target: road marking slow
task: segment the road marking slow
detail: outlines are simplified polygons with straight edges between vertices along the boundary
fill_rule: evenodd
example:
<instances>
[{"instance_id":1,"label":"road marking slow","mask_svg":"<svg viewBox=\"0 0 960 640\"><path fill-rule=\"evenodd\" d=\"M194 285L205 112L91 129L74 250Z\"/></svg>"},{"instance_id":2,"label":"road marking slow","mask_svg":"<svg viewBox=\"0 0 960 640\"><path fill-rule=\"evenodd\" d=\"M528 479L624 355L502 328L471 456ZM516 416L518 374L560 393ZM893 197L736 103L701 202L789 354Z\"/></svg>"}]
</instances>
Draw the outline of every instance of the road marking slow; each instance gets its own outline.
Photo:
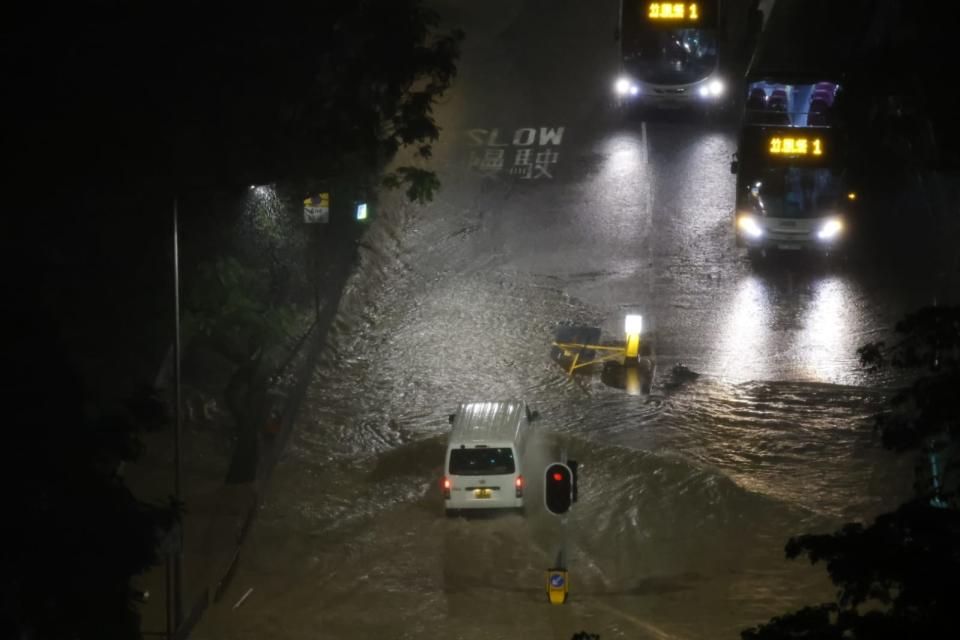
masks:
<instances>
[{"instance_id":1,"label":"road marking slow","mask_svg":"<svg viewBox=\"0 0 960 640\"><path fill-rule=\"evenodd\" d=\"M562 126L542 126L540 127L523 127L514 130L512 136L506 131L501 139L501 130L497 128L488 129L478 128L467 130L470 149L469 166L488 175L503 172L524 180L553 179L554 166L559 162L559 148L562 143L566 127Z\"/></svg>"}]
</instances>

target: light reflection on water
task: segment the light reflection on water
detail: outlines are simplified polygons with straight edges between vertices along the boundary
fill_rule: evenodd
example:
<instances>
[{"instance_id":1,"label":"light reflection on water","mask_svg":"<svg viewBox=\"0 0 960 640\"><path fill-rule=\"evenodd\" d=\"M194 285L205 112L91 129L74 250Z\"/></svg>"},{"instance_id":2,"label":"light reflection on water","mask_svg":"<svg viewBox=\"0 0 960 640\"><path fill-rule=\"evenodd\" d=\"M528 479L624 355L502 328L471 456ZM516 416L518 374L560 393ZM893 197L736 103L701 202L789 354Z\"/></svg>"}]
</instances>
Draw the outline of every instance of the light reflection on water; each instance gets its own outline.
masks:
<instances>
[{"instance_id":1,"label":"light reflection on water","mask_svg":"<svg viewBox=\"0 0 960 640\"><path fill-rule=\"evenodd\" d=\"M858 346L854 329L855 314L852 307L856 302L853 295L853 289L847 280L835 276L816 282L813 286L813 295L802 316L802 328L797 337L800 366L806 378L818 381L837 381L846 377L854 367L855 351Z\"/></svg>"},{"instance_id":2,"label":"light reflection on water","mask_svg":"<svg viewBox=\"0 0 960 640\"><path fill-rule=\"evenodd\" d=\"M601 182L610 181L610 184L615 184L619 181L636 177L637 173L645 162L645 157L644 141L641 135L635 132L620 132L602 142L602 151L604 158L601 173L599 177ZM633 196L634 194L625 189L618 190Z\"/></svg>"},{"instance_id":3,"label":"light reflection on water","mask_svg":"<svg viewBox=\"0 0 960 640\"><path fill-rule=\"evenodd\" d=\"M806 276L780 272L770 275L749 274L739 281L729 303L718 310L718 344L709 370L723 380L731 382L778 379L845 384L857 384L863 381L857 366L856 349L868 339L863 317L867 312L861 292L848 278L840 275Z\"/></svg>"},{"instance_id":4,"label":"light reflection on water","mask_svg":"<svg viewBox=\"0 0 960 640\"><path fill-rule=\"evenodd\" d=\"M767 379L769 370L769 352L773 346L771 326L772 322L768 288L755 275L749 275L738 284L728 308L720 314L723 323L720 328L719 343L713 367L721 379L735 381Z\"/></svg>"},{"instance_id":5,"label":"light reflection on water","mask_svg":"<svg viewBox=\"0 0 960 640\"><path fill-rule=\"evenodd\" d=\"M643 235L650 223L650 173L646 160L646 144L640 131L628 131L617 133L599 142L596 149L603 158L596 176L591 180L589 198L586 205L579 209L577 215L581 222L579 231L586 231L590 236L576 236L573 248L581 244L586 237L591 237L590 249L605 256L615 256L614 260L606 260L625 268L639 255ZM635 266L630 272L636 271Z\"/></svg>"}]
</instances>

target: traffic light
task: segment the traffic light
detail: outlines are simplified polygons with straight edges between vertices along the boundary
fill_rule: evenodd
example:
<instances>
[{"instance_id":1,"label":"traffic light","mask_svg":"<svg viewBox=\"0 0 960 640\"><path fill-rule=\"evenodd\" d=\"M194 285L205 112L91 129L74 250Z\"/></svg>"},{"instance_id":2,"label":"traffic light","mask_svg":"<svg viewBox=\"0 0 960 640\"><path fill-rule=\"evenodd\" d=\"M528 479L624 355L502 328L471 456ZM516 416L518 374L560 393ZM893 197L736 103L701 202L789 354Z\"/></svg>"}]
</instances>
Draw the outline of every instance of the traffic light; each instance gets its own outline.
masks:
<instances>
[{"instance_id":1,"label":"traffic light","mask_svg":"<svg viewBox=\"0 0 960 640\"><path fill-rule=\"evenodd\" d=\"M574 480L572 470L564 463L552 463L546 468L544 489L545 505L549 512L559 515L566 513L569 509L573 500Z\"/></svg>"}]
</instances>

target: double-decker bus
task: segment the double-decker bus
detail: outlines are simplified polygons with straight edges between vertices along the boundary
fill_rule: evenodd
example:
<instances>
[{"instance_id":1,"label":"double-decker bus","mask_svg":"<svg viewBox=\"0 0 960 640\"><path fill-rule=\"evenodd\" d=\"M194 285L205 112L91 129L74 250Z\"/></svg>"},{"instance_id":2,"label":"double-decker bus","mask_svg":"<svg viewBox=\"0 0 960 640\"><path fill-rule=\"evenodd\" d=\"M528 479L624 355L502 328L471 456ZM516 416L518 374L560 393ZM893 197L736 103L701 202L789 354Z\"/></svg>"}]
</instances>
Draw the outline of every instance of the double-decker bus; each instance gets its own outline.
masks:
<instances>
[{"instance_id":1,"label":"double-decker bus","mask_svg":"<svg viewBox=\"0 0 960 640\"><path fill-rule=\"evenodd\" d=\"M754 254L763 254L772 249L789 250L811 249L826 253L840 252L849 234L858 195L849 181L847 132L842 119L846 66L859 40L859 34L870 20L870 1L837 3L832 0L777 0L746 76L746 93L738 149L730 169L737 175L735 228L738 246L745 246Z\"/></svg>"},{"instance_id":2,"label":"double-decker bus","mask_svg":"<svg viewBox=\"0 0 960 640\"><path fill-rule=\"evenodd\" d=\"M746 247L754 254L762 254L771 249L784 250L810 249L833 254L843 248L849 229L857 195L848 182L846 168L846 145L841 133L827 125L787 124L764 123L745 128L741 135L738 156L733 168L737 175L737 206L736 229L738 244ZM790 86L776 85L775 92L804 93L815 87L836 87L836 83L820 82ZM801 122L807 114L796 114Z\"/></svg>"},{"instance_id":3,"label":"double-decker bus","mask_svg":"<svg viewBox=\"0 0 960 640\"><path fill-rule=\"evenodd\" d=\"M750 39L751 33L760 27L751 17L755 12L742 11L733 19L721 13L721 0L701 0L694 2L659 2L647 0L621 0L618 34L620 42L620 71L614 83L614 91L621 106L640 104L659 107L707 106L721 102L726 98L731 70L730 61L736 57L737 47ZM727 0L731 6L743 7L753 4L744 0Z\"/></svg>"}]
</instances>

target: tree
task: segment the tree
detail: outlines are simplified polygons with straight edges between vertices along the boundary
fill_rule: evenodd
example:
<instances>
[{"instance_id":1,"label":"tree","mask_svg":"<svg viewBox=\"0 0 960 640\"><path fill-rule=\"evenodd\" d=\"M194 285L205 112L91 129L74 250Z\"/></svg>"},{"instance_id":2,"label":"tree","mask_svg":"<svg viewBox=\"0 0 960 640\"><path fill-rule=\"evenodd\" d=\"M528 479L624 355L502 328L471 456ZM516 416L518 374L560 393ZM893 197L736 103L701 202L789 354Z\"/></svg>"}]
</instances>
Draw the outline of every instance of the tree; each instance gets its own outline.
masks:
<instances>
[{"instance_id":1,"label":"tree","mask_svg":"<svg viewBox=\"0 0 960 640\"><path fill-rule=\"evenodd\" d=\"M960 307L926 307L905 317L894 327L898 340L890 346L883 342L868 344L858 350L863 364L875 372L889 367L915 375L912 384L892 397L890 412L877 417L876 427L882 433L884 445L900 452L929 446L939 451L947 449L960 438L960 409L955 402L957 390L960 386ZM955 483L950 495L955 498Z\"/></svg>"},{"instance_id":2,"label":"tree","mask_svg":"<svg viewBox=\"0 0 960 640\"><path fill-rule=\"evenodd\" d=\"M27 640L66 639L93 640L141 637L131 579L157 562L158 542L175 520L175 509L170 505L142 503L133 497L118 472L121 462L134 459L141 449L137 434L141 429L158 427L166 418L161 405L145 392L117 410L103 411L92 405L56 337L56 328L36 320L32 329L22 326L4 356L14 375L3 388L3 405L6 412L5 457L0 478L5 488L4 523L0 538L0 637Z\"/></svg>"},{"instance_id":3,"label":"tree","mask_svg":"<svg viewBox=\"0 0 960 640\"><path fill-rule=\"evenodd\" d=\"M236 483L253 481L257 470L259 435L267 420L269 408L267 394L272 373L266 353L276 347L288 333L295 321L293 309L283 306L273 306L268 293L269 282L265 273L245 266L235 259L223 258L213 262L200 264L196 279L185 300L184 331L189 349L208 349L232 364L233 368L223 392L226 407L234 420L238 442L226 481Z\"/></svg>"},{"instance_id":4,"label":"tree","mask_svg":"<svg viewBox=\"0 0 960 640\"><path fill-rule=\"evenodd\" d=\"M377 173L403 147L415 148L415 156L427 160L440 131L431 113L434 102L448 88L454 76L460 33L437 34L438 16L417 0L328 0L324 2L269 3L259 11L239 11L223 6L191 13L191 19L175 25L184 36L172 50L177 70L175 145L189 151L204 150L200 156L177 154L177 173L184 182L207 174L210 166L229 167L233 179L241 182L291 184L308 193L319 180L346 180ZM429 185L418 172L398 172L392 175L404 185Z\"/></svg>"},{"instance_id":5,"label":"tree","mask_svg":"<svg viewBox=\"0 0 960 640\"><path fill-rule=\"evenodd\" d=\"M907 0L877 0L859 5L860 12L871 16L864 35L868 43L850 63L844 88L845 97L841 102L844 123L850 128L855 140L851 150L865 178L874 177L878 170L894 171L921 167L954 170L960 165L960 156L957 152L960 130L954 116L960 104L957 93L942 91L938 79L943 76L940 66L932 61L952 59L954 54L953 35L960 20L960 8L951 3L943 4L940 11L930 12L923 4ZM876 179L876 186L880 187L889 176Z\"/></svg>"},{"instance_id":6,"label":"tree","mask_svg":"<svg viewBox=\"0 0 960 640\"><path fill-rule=\"evenodd\" d=\"M124 0L83 0L59 8L55 22L42 9L11 15L4 51L18 101L10 102L25 149L48 166L45 178L67 181L74 198L83 190L109 188L139 191L142 197L162 193L274 183L308 196L318 184L333 181L360 183L373 181L401 148L410 147L416 159L427 160L440 132L431 108L455 77L461 32L439 33L437 14L417 0L290 0L244 3L214 1L199 3L177 0L160 5ZM391 173L392 180L426 196L433 192L432 172L410 171Z\"/></svg>"},{"instance_id":7,"label":"tree","mask_svg":"<svg viewBox=\"0 0 960 640\"><path fill-rule=\"evenodd\" d=\"M812 563L823 561L832 581L838 588L837 600L776 618L757 628L742 633L744 640L823 639L866 639L939 638L954 625L956 603L960 594L960 511L938 508L919 500L907 504L892 513L880 515L871 526L850 523L834 534L801 536L790 540L786 549L788 559L806 555Z\"/></svg>"},{"instance_id":8,"label":"tree","mask_svg":"<svg viewBox=\"0 0 960 640\"><path fill-rule=\"evenodd\" d=\"M957 508L957 444L960 433L960 405L955 401L960 384L960 307L929 307L908 315L896 325L896 343L871 343L858 350L863 364L873 370L892 368L912 376L911 384L892 396L888 411L876 417L876 427L882 434L884 445L895 450L919 452L922 458L917 473L916 497L891 513L881 515L869 526L851 522L834 534L792 537L786 546L787 558L808 557L812 564L823 561L831 579L838 588L837 600L788 614L742 633L743 640L933 638L943 636L954 624L956 602L960 602L960 512Z\"/></svg>"}]
</instances>

